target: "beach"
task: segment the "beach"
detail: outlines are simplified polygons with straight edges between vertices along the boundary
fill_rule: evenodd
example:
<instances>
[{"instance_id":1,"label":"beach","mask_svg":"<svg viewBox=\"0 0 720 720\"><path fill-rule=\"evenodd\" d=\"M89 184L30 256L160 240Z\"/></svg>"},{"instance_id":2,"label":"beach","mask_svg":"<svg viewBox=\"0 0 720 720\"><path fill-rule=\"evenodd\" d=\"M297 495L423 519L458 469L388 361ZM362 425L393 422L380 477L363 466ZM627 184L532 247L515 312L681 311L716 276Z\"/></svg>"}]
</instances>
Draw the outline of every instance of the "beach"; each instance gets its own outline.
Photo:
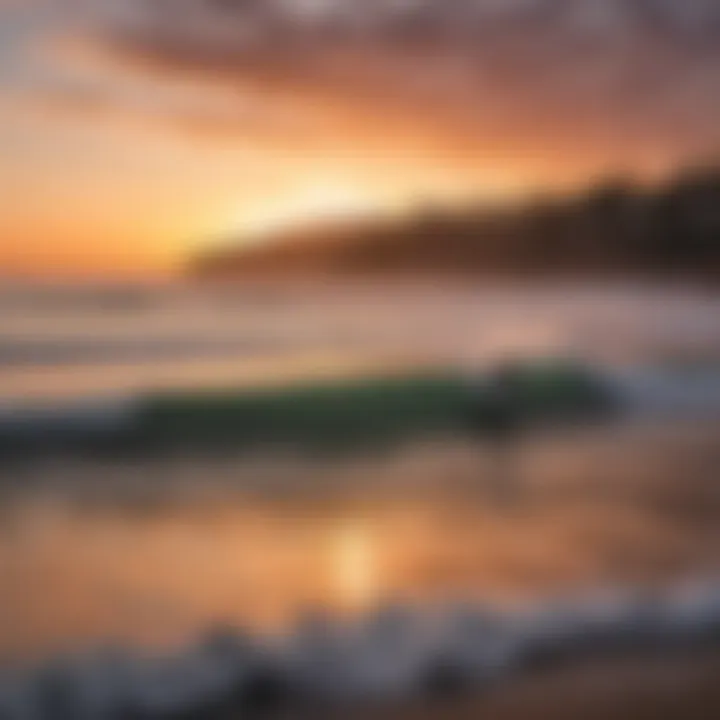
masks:
<instances>
[{"instance_id":1,"label":"beach","mask_svg":"<svg viewBox=\"0 0 720 720\"><path fill-rule=\"evenodd\" d=\"M569 668L560 668L518 680L475 697L423 703L415 708L400 708L378 713L363 712L341 716L385 720L507 720L708 720L720 716L720 689L717 684L720 673L720 651L680 652L669 657L645 656L613 660L587 660Z\"/></svg>"}]
</instances>

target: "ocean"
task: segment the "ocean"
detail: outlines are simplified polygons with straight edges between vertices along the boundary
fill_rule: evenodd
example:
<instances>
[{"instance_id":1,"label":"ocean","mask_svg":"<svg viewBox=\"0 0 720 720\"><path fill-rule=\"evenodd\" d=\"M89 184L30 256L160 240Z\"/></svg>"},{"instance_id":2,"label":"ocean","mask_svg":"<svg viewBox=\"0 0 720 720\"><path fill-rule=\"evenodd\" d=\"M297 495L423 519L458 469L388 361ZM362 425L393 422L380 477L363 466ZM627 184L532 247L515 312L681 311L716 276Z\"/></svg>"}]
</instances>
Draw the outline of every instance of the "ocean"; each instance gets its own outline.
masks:
<instances>
[{"instance_id":1,"label":"ocean","mask_svg":"<svg viewBox=\"0 0 720 720\"><path fill-rule=\"evenodd\" d=\"M431 658L450 656L469 676L506 672L548 638L622 637L672 639L720 628L720 295L708 290L666 286L541 284L518 286L411 282L237 286L8 284L0 287L0 426L46 422L120 425L147 392L264 387L381 372L449 366L469 377L507 357L575 357L607 376L624 401L624 417L600 427L542 431L522 441L514 456L521 495L512 507L497 506L488 490L494 469L493 451L461 437L431 437L355 457L301 457L290 448L122 459L38 456L0 465L0 660L6 679L7 707L24 707L48 689L48 666L106 710L132 692L138 703L181 706L223 691L234 672L273 662L307 690L334 697L409 692Z\"/></svg>"}]
</instances>

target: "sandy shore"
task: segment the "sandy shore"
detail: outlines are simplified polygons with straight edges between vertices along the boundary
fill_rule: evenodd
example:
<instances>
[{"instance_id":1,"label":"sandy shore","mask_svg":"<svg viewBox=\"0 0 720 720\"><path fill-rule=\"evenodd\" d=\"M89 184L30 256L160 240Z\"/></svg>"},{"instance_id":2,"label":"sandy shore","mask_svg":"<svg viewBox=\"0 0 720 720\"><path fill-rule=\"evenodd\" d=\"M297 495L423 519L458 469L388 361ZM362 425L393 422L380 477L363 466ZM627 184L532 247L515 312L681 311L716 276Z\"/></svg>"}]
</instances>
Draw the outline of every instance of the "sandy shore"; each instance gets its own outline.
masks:
<instances>
[{"instance_id":1,"label":"sandy shore","mask_svg":"<svg viewBox=\"0 0 720 720\"><path fill-rule=\"evenodd\" d=\"M677 653L670 657L647 656L621 659L586 661L576 665L534 673L524 678L510 680L481 694L457 699L439 699L380 711L360 710L350 714L343 712L341 717L356 720L547 720L713 720L720 717L720 648L696 652Z\"/></svg>"}]
</instances>

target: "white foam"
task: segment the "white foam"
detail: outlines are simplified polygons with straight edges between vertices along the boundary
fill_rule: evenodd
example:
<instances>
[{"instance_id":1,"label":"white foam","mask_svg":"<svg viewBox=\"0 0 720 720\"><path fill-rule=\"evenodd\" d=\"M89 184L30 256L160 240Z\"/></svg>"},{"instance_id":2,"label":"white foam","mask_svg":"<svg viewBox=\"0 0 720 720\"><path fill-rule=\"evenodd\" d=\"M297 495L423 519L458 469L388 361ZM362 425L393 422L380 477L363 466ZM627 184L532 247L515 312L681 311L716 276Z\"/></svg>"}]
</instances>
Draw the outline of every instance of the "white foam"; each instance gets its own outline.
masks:
<instances>
[{"instance_id":1,"label":"white foam","mask_svg":"<svg viewBox=\"0 0 720 720\"><path fill-rule=\"evenodd\" d=\"M321 615L303 618L292 632L279 639L253 638L229 630L209 633L197 646L167 657L136 657L114 654L60 661L21 677L6 677L0 697L0 716L13 720L65 717L94 720L128 710L150 720L196 710L202 717L212 717L213 710L229 703L240 713L242 702L251 702L258 678L264 677L266 701L277 701L346 703L396 700L434 691L441 682L455 681L469 688L508 679L532 662L629 647L671 651L679 643L720 642L720 582L704 581L683 584L662 593L615 592L568 600L554 600L511 612L468 606L420 611L404 606L385 607L365 617L348 622Z\"/></svg>"}]
</instances>

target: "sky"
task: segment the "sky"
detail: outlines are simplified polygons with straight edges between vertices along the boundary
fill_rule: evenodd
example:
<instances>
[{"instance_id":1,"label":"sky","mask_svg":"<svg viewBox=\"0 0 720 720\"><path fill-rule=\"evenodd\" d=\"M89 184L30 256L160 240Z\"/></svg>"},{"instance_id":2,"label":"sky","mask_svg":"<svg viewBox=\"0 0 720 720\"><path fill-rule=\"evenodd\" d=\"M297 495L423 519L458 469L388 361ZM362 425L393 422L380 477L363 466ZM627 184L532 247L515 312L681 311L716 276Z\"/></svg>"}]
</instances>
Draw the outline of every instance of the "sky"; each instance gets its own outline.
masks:
<instances>
[{"instance_id":1,"label":"sky","mask_svg":"<svg viewBox=\"0 0 720 720\"><path fill-rule=\"evenodd\" d=\"M0 0L0 274L166 274L178 269L189 256L219 241L258 242L282 229L333 215L404 212L427 203L458 203L560 189L619 174L653 178L683 164L717 158L720 147L720 2L709 0Z\"/></svg>"}]
</instances>

